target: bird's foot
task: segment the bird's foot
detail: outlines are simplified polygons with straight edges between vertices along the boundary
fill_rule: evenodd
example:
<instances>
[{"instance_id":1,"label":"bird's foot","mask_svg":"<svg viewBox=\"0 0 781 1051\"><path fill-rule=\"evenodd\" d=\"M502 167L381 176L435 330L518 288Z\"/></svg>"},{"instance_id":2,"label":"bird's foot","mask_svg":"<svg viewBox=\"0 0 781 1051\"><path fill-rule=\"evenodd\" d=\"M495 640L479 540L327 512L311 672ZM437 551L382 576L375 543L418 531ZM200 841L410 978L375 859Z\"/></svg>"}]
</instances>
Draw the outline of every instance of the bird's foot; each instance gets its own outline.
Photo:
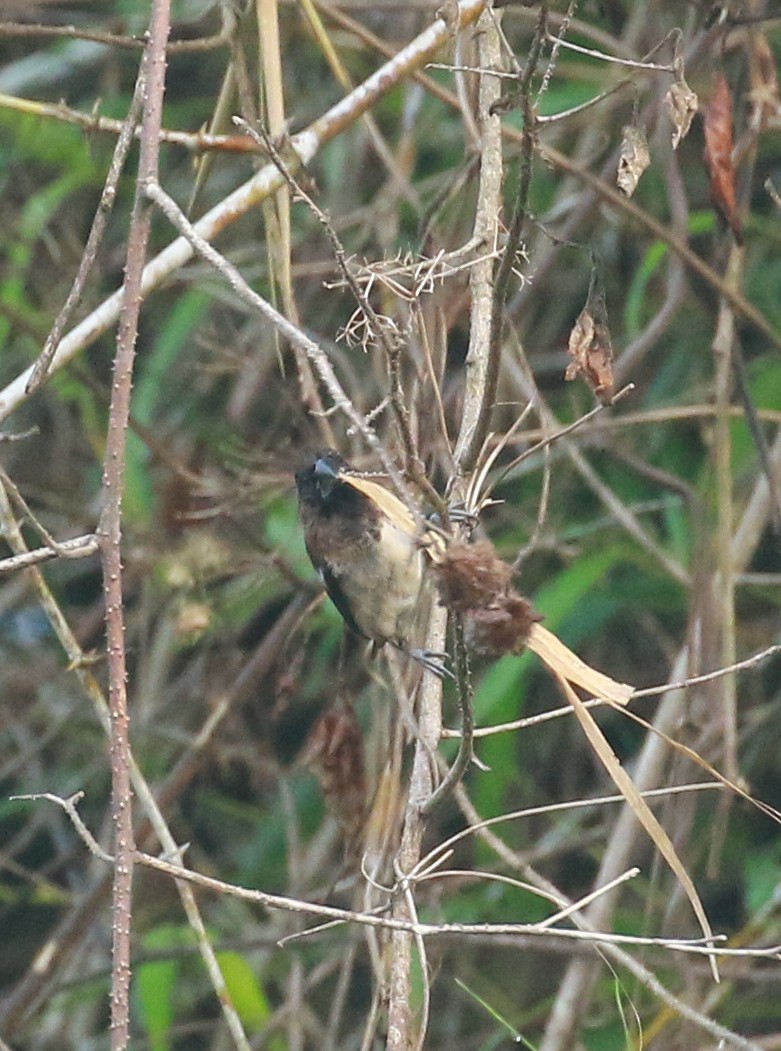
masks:
<instances>
[{"instance_id":1,"label":"bird's foot","mask_svg":"<svg viewBox=\"0 0 781 1051\"><path fill-rule=\"evenodd\" d=\"M469 512L466 508L463 502L459 501L448 506L447 511L447 516L450 521L462 523L466 522L472 525L477 524L477 516ZM439 513L434 511L427 516L428 521L437 528L442 528L442 517Z\"/></svg>"},{"instance_id":2,"label":"bird's foot","mask_svg":"<svg viewBox=\"0 0 781 1051\"><path fill-rule=\"evenodd\" d=\"M443 680L447 678L454 679L455 677L446 664L448 654L421 648L413 648L407 650L408 655L437 677Z\"/></svg>"}]
</instances>

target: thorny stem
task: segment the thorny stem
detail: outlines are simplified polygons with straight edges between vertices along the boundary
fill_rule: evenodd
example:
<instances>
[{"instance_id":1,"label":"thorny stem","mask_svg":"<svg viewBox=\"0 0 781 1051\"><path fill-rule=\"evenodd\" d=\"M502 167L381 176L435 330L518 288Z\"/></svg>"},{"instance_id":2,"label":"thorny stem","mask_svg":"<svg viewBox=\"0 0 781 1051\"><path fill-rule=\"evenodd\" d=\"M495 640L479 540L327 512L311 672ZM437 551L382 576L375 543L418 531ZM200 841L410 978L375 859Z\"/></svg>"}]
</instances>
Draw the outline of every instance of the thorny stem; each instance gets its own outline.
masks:
<instances>
[{"instance_id":1,"label":"thorny stem","mask_svg":"<svg viewBox=\"0 0 781 1051\"><path fill-rule=\"evenodd\" d=\"M239 699L247 696L253 685L264 678L275 664L281 645L294 631L308 604L307 596L299 593L276 621L232 683L229 690L210 698L208 717L177 764L157 791L157 799L131 756L131 775L134 789L147 816L138 826L136 837L144 849L152 849L158 842L170 857L177 855L177 844L163 817L163 810L172 806L196 775L217 729ZM10 1037L21 1024L32 1003L40 998L60 966L89 936L92 920L110 890L110 871L51 934L25 975L0 1004L6 1035ZM31 568L29 573L40 603L80 684L91 701L99 721L108 735L110 731L109 711L100 685L39 569ZM177 887L228 1026L237 1048L245 1048L247 1041L198 909L192 889L179 880ZM12 550L21 557L28 553L0 478L0 527Z\"/></svg>"},{"instance_id":2,"label":"thorny stem","mask_svg":"<svg viewBox=\"0 0 781 1051\"><path fill-rule=\"evenodd\" d=\"M112 815L114 826L114 855L111 1006L111 1051L124 1051L129 1045L130 1010L132 883L135 848L132 801L121 551L121 513L132 377L141 300L141 286L150 228L150 207L141 190L148 179L156 177L166 68L166 44L170 28L170 0L155 0L151 14L148 45L143 58L146 89L139 166L139 182L130 226L125 271L124 294L119 321L103 480L103 509L98 532L103 570L111 727Z\"/></svg>"}]
</instances>

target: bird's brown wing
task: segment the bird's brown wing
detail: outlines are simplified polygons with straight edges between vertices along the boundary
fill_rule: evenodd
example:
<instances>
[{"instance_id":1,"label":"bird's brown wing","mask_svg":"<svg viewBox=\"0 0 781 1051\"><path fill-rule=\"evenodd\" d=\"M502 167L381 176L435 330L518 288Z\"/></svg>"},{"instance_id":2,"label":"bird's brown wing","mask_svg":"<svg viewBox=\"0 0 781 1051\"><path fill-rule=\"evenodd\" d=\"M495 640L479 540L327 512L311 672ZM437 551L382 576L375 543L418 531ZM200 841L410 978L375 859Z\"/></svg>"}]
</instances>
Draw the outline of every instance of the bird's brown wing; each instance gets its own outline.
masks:
<instances>
[{"instance_id":1,"label":"bird's brown wing","mask_svg":"<svg viewBox=\"0 0 781 1051\"><path fill-rule=\"evenodd\" d=\"M351 604L340 583L339 578L328 564L321 564L317 567L327 593L351 631L362 637L367 637L358 626L355 620Z\"/></svg>"}]
</instances>

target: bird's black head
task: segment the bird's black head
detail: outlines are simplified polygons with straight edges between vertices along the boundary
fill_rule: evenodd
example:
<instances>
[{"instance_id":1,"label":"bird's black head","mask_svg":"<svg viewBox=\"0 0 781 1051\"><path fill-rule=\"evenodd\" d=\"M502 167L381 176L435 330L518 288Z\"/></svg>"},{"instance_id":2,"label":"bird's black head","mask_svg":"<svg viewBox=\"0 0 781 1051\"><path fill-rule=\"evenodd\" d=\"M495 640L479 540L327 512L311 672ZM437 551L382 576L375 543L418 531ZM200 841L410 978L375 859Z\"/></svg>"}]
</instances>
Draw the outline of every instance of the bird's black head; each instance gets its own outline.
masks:
<instances>
[{"instance_id":1,"label":"bird's black head","mask_svg":"<svg viewBox=\"0 0 781 1051\"><path fill-rule=\"evenodd\" d=\"M329 505L337 498L340 490L349 489L340 479L341 474L350 467L339 453L331 449L318 451L295 475L299 496L301 503L313 507L321 507Z\"/></svg>"}]
</instances>

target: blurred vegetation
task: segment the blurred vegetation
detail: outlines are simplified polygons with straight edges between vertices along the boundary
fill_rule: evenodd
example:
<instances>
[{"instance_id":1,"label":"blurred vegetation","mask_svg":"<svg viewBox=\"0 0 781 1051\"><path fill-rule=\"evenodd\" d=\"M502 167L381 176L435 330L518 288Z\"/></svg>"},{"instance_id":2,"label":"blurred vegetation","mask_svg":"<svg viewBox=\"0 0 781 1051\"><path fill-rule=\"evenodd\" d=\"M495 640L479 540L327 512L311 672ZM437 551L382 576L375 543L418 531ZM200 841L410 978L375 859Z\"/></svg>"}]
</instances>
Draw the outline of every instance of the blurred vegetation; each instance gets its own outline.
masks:
<instances>
[{"instance_id":1,"label":"blurred vegetation","mask_svg":"<svg viewBox=\"0 0 781 1051\"><path fill-rule=\"evenodd\" d=\"M282 616L317 593L298 525L292 471L321 436L300 395L293 355L203 262L194 260L148 298L142 310L124 512L124 549L134 753L161 804L191 868L246 886L350 906L356 869L303 754L312 726L334 700L341 621L329 603L309 604L258 671L241 678ZM668 681L682 646L690 647L684 675L712 671L721 665L717 493L729 485L736 527L765 474L743 405L753 404L772 454L781 412L781 358L766 336L739 318L736 341L745 367L746 401L732 390L731 479L718 478L714 458L714 337L719 290L680 264L670 246L576 177L535 159L523 276L513 289L494 431L509 428L528 401L527 366L554 417L565 425L594 407L588 386L564 381L568 335L586 300L594 257L604 287L621 378L636 389L572 438L600 485L608 487L652 543L644 548L615 516L561 442L525 461L503 481L483 525L508 561L523 553L519 583L553 630L591 664L642 689ZM60 810L46 803L9 802L12 793L86 793L79 812L101 842L108 845L110 776L105 738L24 573L4 574L0 602L0 997L24 990L36 955L106 876ZM350 255L370 262L457 249L471 237L477 183L474 148L462 114L408 79L382 99L372 115L401 177L391 177L360 120L321 150L306 172ZM572 956L596 962L596 980L568 1046L606 1051L637 1046L636 1014L652 1048L711 1046L706 1036L664 1009L650 990L583 944L547 939L439 939L429 944L434 980L427 1048L492 1049L510 1045L514 1033L540 1047L564 970ZM0 103L0 382L7 384L34 360L70 288L104 181L115 137ZM376 983L362 930L340 927L278 947L303 921L204 892L198 897L233 1000L253 1048L360 1047ZM635 120L647 128L652 160L632 200L723 274L731 238L710 202L700 117L674 155L661 101L671 75L633 70L562 48L538 112L561 114L628 76L628 84L594 107L540 128L539 138L612 184L623 127ZM6 433L36 432L0 446L1 461L39 520L60 540L96 528L114 338L112 330L57 373L5 423ZM755 35L762 35L776 70L781 52L781 21L765 6L703 3L609 1L581 3L566 41L639 59L679 26L688 81L705 104L716 70L732 85L738 147L757 119ZM658 812L698 885L715 930L743 945L776 944L781 842L777 825L743 800L703 792L662 802ZM161 1050L230 1047L216 1001L173 888L160 876L139 870L135 890L134 1047ZM613 789L572 718L482 739L466 788L479 816L610 794ZM129 108L140 50L0 29L0 93L122 119ZM84 918L50 980L3 1037L15 1049L106 1048L110 920L105 900ZM336 337L354 310L319 224L302 204L292 205L291 264L299 323L325 348L356 405L367 413L386 395L385 361ZM750 958L724 963L724 984L713 991L705 960L653 948L636 953L670 990L761 1047L778 1047L781 1013L779 963ZM781 338L781 212L764 183L781 192L781 102L769 76L766 123L738 164L738 194L747 235L741 289ZM609 805L533 815L495 828L507 845L572 898L590 891L618 812ZM239 14L231 44L170 54L164 127L194 132L212 122L223 82L241 54L255 111L260 107L257 19L253 10ZM736 761L741 782L757 797L781 809L779 656L739 676ZM779 531L770 516L739 569L733 622L739 658L776 642L781 624ZM536 922L553 908L527 889L465 876L421 886L420 917L433 922ZM279 13L286 116L297 131L342 95L302 8L284 4ZM641 837L631 856L643 873L622 890L613 929L638 935L697 936L687 903ZM246 153L196 153L165 143L161 156L161 184L196 218L248 178L261 160ZM560 695L529 654L475 669L477 725L500 723L560 706ZM44 573L99 680L104 679L100 568L96 557L51 562ZM430 333L445 332L448 348L442 395L451 436L458 427L470 316L465 271L437 285L419 304ZM144 33L149 6L136 1L11 5L10 19L127 35ZM257 209L227 230L217 244L264 297L281 304L282 292L267 238L268 211ZM137 156L134 147L76 321L120 286ZM722 771L728 769L721 681L691 689L674 736ZM380 666L362 677L357 707L373 791L397 733L398 712ZM401 2L339 8L397 49L432 21L438 4ZM363 80L382 58L320 7L322 21L353 83ZM176 3L172 39L196 39L220 33L220 10L205 2ZM641 727L609 712L599 722L630 772L647 738ZM523 65L538 9L509 3L502 22L513 52ZM496 853L472 836L459 841L452 868L504 872ZM447 465L436 429L423 418L420 447L435 485L443 483ZM465 826L453 801L432 819L428 847ZM701 781L704 772L670 750L663 783ZM221 697L233 691L233 704L203 749L192 744ZM357 463L374 466L340 417L330 418L341 449ZM410 306L383 288L376 303L402 327L410 325ZM506 197L517 185L518 145L507 142ZM151 253L170 243L173 230L156 215ZM534 442L522 426L504 460ZM660 702L653 696L632 706L651 721ZM429 69L437 83L453 91L457 74ZM226 112L253 115L233 91ZM168 776L188 754L193 759L178 782ZM550 30L558 32L565 6L556 1ZM447 694L446 725L457 723L455 700ZM43 542L32 523L24 523L31 548ZM377 424L392 447L393 429L383 415ZM682 568L677 580L654 551Z\"/></svg>"}]
</instances>

